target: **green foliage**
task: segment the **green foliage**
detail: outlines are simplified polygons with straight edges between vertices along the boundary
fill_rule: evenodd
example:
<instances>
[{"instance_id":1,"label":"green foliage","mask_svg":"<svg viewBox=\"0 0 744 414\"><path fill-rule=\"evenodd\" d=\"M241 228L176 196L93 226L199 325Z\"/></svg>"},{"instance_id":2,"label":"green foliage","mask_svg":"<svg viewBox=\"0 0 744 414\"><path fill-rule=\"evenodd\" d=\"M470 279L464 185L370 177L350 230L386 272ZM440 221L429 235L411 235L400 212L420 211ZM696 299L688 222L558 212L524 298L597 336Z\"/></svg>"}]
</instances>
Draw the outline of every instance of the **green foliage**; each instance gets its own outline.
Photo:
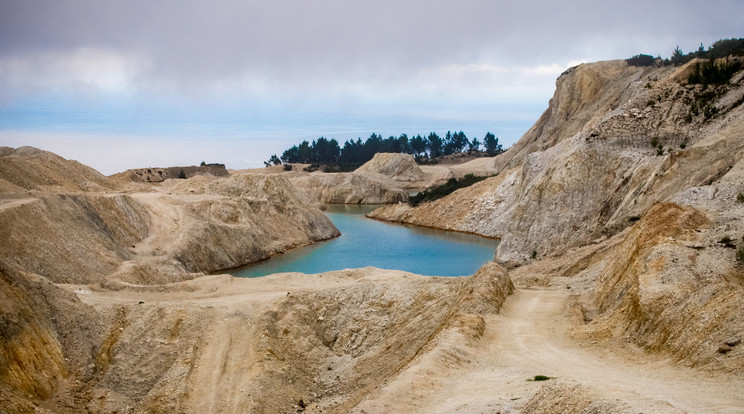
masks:
<instances>
[{"instance_id":1,"label":"green foliage","mask_svg":"<svg viewBox=\"0 0 744 414\"><path fill-rule=\"evenodd\" d=\"M730 56L744 56L744 38L733 38L729 39L725 39L719 40L713 43L705 54L705 57L715 59Z\"/></svg>"},{"instance_id":2,"label":"green foliage","mask_svg":"<svg viewBox=\"0 0 744 414\"><path fill-rule=\"evenodd\" d=\"M279 157L275 154L270 157L269 162L270 163L274 165L278 165L282 164L282 162Z\"/></svg>"},{"instance_id":3,"label":"green foliage","mask_svg":"<svg viewBox=\"0 0 744 414\"><path fill-rule=\"evenodd\" d=\"M706 50L702 43L697 50L686 54L677 46L673 51L669 59L654 58L653 56L644 54L636 55L626 60L628 65L641 67L645 66L664 65L681 65L686 63L695 58L706 59L717 59L729 56L744 56L744 38L721 39L714 43Z\"/></svg>"},{"instance_id":4,"label":"green foliage","mask_svg":"<svg viewBox=\"0 0 744 414\"><path fill-rule=\"evenodd\" d=\"M413 196L409 197L409 205L415 207L422 203L436 200L444 197L459 189L470 186L487 178L483 176L476 176L472 174L468 174L460 179L451 178L444 184L421 192Z\"/></svg>"},{"instance_id":5,"label":"green foliage","mask_svg":"<svg viewBox=\"0 0 744 414\"><path fill-rule=\"evenodd\" d=\"M186 179L187 177L185 173L184 169L181 169L178 175L178 178L181 179Z\"/></svg>"},{"instance_id":6,"label":"green foliage","mask_svg":"<svg viewBox=\"0 0 744 414\"><path fill-rule=\"evenodd\" d=\"M293 165L291 164L284 164L283 167L284 171L292 171L293 169Z\"/></svg>"},{"instance_id":7,"label":"green foliage","mask_svg":"<svg viewBox=\"0 0 744 414\"><path fill-rule=\"evenodd\" d=\"M656 101L652 99L647 101L647 106L649 106L653 108L654 108Z\"/></svg>"},{"instance_id":8,"label":"green foliage","mask_svg":"<svg viewBox=\"0 0 744 414\"><path fill-rule=\"evenodd\" d=\"M653 56L644 54L639 54L625 60L629 66L636 66L640 67L649 66L653 66L656 60Z\"/></svg>"},{"instance_id":9,"label":"green foliage","mask_svg":"<svg viewBox=\"0 0 744 414\"><path fill-rule=\"evenodd\" d=\"M632 216L627 220L630 222L632 222L639 221L641 217L637 215L636 216Z\"/></svg>"},{"instance_id":10,"label":"green foliage","mask_svg":"<svg viewBox=\"0 0 744 414\"><path fill-rule=\"evenodd\" d=\"M297 163L341 166L335 169L346 170L352 170L373 158L376 153L405 153L413 155L417 161L468 151L468 153L478 152L481 145L485 145L488 150L488 142L482 144L477 138L469 140L463 131L454 133L448 131L444 139L433 131L426 137L419 135L409 138L405 133L397 137L392 136L385 138L373 132L370 137L364 141L360 138L349 140L341 147L335 139L319 138L311 142L305 141L284 151L279 159L285 163ZM493 138L494 142L491 142L493 154L504 152L493 134L487 133ZM274 163L273 158L264 164Z\"/></svg>"},{"instance_id":11,"label":"green foliage","mask_svg":"<svg viewBox=\"0 0 744 414\"><path fill-rule=\"evenodd\" d=\"M443 151L443 141L435 132L431 132L428 137L428 143L427 147L429 151L430 158L436 158L441 156Z\"/></svg>"},{"instance_id":12,"label":"green foliage","mask_svg":"<svg viewBox=\"0 0 744 414\"><path fill-rule=\"evenodd\" d=\"M502 145L498 143L498 138L493 134L489 132L485 135L484 140L484 144L486 152L488 156L493 156L503 152Z\"/></svg>"},{"instance_id":13,"label":"green foliage","mask_svg":"<svg viewBox=\"0 0 744 414\"><path fill-rule=\"evenodd\" d=\"M662 146L658 146L656 150L657 150L656 153L657 156L661 156L664 155L664 150Z\"/></svg>"},{"instance_id":14,"label":"green foliage","mask_svg":"<svg viewBox=\"0 0 744 414\"><path fill-rule=\"evenodd\" d=\"M693 67L692 73L688 74L688 84L702 84L704 87L710 84L715 85L720 85L727 84L735 73L741 69L741 64L738 62L730 61L717 62L712 58L701 62L697 62Z\"/></svg>"},{"instance_id":15,"label":"green foliage","mask_svg":"<svg viewBox=\"0 0 744 414\"><path fill-rule=\"evenodd\" d=\"M744 203L744 194L741 192L739 192L736 199L738 203Z\"/></svg>"},{"instance_id":16,"label":"green foliage","mask_svg":"<svg viewBox=\"0 0 744 414\"><path fill-rule=\"evenodd\" d=\"M670 58L670 63L673 65L679 65L683 64L687 62L693 58L692 54L688 55L685 55L679 47L678 45L673 52Z\"/></svg>"},{"instance_id":17,"label":"green foliage","mask_svg":"<svg viewBox=\"0 0 744 414\"><path fill-rule=\"evenodd\" d=\"M481 144L480 139L479 141L477 137L474 137L468 144L468 151L469 155L470 153L479 151Z\"/></svg>"},{"instance_id":18,"label":"green foliage","mask_svg":"<svg viewBox=\"0 0 744 414\"><path fill-rule=\"evenodd\" d=\"M537 251L535 250L533 250L530 256L532 260L536 259L537 255Z\"/></svg>"},{"instance_id":19,"label":"green foliage","mask_svg":"<svg viewBox=\"0 0 744 414\"><path fill-rule=\"evenodd\" d=\"M653 137L650 142L653 147L657 147L661 145L660 144L658 137Z\"/></svg>"},{"instance_id":20,"label":"green foliage","mask_svg":"<svg viewBox=\"0 0 744 414\"><path fill-rule=\"evenodd\" d=\"M537 375L527 381L545 381L549 380L554 379L553 377L549 377L544 375Z\"/></svg>"},{"instance_id":21,"label":"green foliage","mask_svg":"<svg viewBox=\"0 0 744 414\"><path fill-rule=\"evenodd\" d=\"M205 161L202 161L200 165L201 167L202 165L202 167L207 165Z\"/></svg>"}]
</instances>

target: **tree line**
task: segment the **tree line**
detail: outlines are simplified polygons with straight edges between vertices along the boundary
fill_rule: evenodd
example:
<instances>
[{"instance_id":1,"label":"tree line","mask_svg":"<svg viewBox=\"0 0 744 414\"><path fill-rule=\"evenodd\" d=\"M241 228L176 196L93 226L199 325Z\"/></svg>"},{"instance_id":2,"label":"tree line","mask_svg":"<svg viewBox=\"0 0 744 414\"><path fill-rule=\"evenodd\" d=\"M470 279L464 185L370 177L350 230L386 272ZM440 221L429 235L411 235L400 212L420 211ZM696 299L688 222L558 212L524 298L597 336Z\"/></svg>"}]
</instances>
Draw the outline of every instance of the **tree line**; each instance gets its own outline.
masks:
<instances>
[{"instance_id":1,"label":"tree line","mask_svg":"<svg viewBox=\"0 0 744 414\"><path fill-rule=\"evenodd\" d=\"M298 163L305 164L359 166L372 159L375 154L384 152L412 154L418 161L432 160L447 155L467 152L472 155L482 155L493 156L505 151L497 137L488 131L482 141L475 137L471 140L462 131L454 133L448 131L444 137L440 137L437 133L432 132L427 136L417 135L409 138L405 133L397 137L393 136L385 138L373 132L364 142L361 138L349 140L341 146L336 139L321 137L311 142L306 140L284 151L280 157L272 155L269 161L263 162L267 165L273 165Z\"/></svg>"},{"instance_id":2,"label":"tree line","mask_svg":"<svg viewBox=\"0 0 744 414\"><path fill-rule=\"evenodd\" d=\"M680 65L686 63L695 58L706 59L713 60L729 56L744 56L744 38L733 38L719 40L715 42L707 49L701 44L697 50L686 54L677 46L668 59L663 59L659 56L655 57L645 54L636 55L630 58L626 59L627 63L632 66L659 66Z\"/></svg>"}]
</instances>

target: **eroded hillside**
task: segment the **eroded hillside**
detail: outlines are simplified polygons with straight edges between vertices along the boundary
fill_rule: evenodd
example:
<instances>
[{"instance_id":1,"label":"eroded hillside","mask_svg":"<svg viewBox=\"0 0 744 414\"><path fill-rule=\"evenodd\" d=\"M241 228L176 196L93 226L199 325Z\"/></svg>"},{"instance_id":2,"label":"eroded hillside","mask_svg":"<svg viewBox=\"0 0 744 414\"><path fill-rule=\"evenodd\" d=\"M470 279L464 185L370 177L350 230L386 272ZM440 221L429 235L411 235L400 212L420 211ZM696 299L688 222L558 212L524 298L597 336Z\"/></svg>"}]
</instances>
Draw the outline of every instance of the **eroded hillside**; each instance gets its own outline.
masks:
<instances>
[{"instance_id":1,"label":"eroded hillside","mask_svg":"<svg viewBox=\"0 0 744 414\"><path fill-rule=\"evenodd\" d=\"M613 234L630 224L630 219L641 215L657 202L669 200L689 188L715 184L742 158L744 143L743 70L735 74L728 86L705 92L700 85L690 85L683 79L693 63L677 68L629 67L624 60L581 65L566 72L557 80L557 91L545 113L514 147L492 160L499 175L469 189L462 190L435 202L412 209L401 206L390 206L372 213L375 218L471 232L502 239L497 256L500 261L526 263L534 252L538 257ZM704 96L715 110L693 115L693 109Z\"/></svg>"}]
</instances>

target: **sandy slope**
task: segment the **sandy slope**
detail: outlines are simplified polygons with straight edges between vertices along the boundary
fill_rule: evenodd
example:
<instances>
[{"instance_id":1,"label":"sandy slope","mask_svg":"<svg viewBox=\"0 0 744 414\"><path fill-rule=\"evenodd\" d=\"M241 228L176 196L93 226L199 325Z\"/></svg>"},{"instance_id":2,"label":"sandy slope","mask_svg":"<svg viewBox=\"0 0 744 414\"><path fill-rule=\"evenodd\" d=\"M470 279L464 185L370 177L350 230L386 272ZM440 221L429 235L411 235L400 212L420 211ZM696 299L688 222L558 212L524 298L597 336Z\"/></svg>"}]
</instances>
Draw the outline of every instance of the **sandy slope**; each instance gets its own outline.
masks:
<instances>
[{"instance_id":1,"label":"sandy slope","mask_svg":"<svg viewBox=\"0 0 744 414\"><path fill-rule=\"evenodd\" d=\"M518 411L546 382L527 381L537 375L556 377L557 381L583 384L612 405L603 409L615 412L673 413L735 413L744 410L744 378L705 374L684 367L674 366L641 353L627 350L583 346L569 336L570 328L578 323L578 316L570 305L571 297L569 291L553 290L518 290L508 298L499 314L487 316L485 334L460 365L443 368L440 360L423 356L384 388L378 391L356 408L357 413L393 412L472 413ZM553 412L561 412L562 406L556 405Z\"/></svg>"}]
</instances>

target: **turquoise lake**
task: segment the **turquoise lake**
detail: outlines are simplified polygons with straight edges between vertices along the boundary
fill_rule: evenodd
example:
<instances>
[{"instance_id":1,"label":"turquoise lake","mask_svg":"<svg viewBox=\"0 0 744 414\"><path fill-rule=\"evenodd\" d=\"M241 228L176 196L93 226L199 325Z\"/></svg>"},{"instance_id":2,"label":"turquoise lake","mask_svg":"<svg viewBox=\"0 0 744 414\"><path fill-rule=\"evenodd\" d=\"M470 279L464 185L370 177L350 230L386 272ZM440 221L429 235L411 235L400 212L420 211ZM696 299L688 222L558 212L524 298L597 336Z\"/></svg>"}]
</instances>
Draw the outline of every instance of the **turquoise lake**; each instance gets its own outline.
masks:
<instances>
[{"instance_id":1,"label":"turquoise lake","mask_svg":"<svg viewBox=\"0 0 744 414\"><path fill-rule=\"evenodd\" d=\"M493 259L498 240L472 235L383 222L366 218L364 215L379 206L351 205L330 205L325 212L342 234L340 237L305 247L291 250L264 261L229 271L233 275L240 277L257 277L275 273L296 272L311 274L349 268L374 267L401 270L424 275L437 276L463 276L472 274L485 263Z\"/></svg>"}]
</instances>

